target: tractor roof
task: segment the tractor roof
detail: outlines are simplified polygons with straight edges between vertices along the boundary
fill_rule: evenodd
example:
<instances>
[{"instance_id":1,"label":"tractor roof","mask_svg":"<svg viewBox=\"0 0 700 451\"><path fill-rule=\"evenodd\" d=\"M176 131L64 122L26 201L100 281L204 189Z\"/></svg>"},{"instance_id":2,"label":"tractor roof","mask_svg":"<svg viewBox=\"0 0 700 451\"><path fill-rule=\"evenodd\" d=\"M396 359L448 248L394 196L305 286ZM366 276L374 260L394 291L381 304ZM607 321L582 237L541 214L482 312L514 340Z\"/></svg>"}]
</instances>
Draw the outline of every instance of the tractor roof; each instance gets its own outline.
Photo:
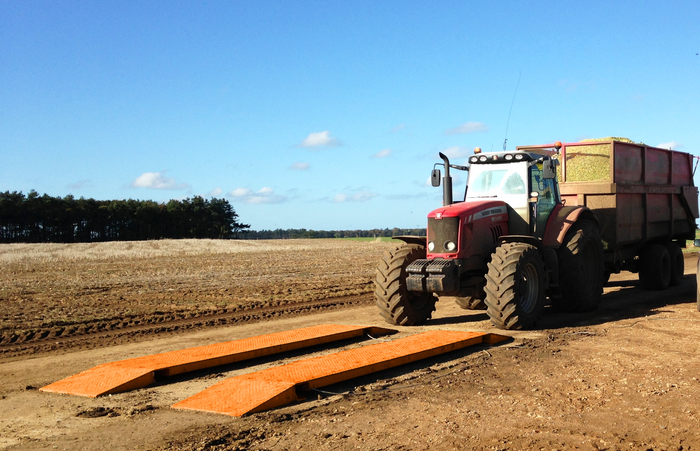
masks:
<instances>
[{"instance_id":1,"label":"tractor roof","mask_svg":"<svg viewBox=\"0 0 700 451\"><path fill-rule=\"evenodd\" d=\"M509 163L523 161L535 161L543 157L542 155L530 152L510 151L505 151L501 152L492 152L475 154L469 158L469 164L492 164Z\"/></svg>"}]
</instances>

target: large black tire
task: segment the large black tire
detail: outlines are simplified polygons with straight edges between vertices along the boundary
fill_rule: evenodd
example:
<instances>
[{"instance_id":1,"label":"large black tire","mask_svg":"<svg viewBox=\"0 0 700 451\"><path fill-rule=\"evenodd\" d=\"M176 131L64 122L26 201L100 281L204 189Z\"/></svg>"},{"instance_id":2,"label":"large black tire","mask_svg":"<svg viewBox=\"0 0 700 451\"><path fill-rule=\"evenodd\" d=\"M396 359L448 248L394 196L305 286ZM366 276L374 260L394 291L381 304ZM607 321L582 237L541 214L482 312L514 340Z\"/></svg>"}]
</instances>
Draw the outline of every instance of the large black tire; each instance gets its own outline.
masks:
<instances>
[{"instance_id":1,"label":"large black tire","mask_svg":"<svg viewBox=\"0 0 700 451\"><path fill-rule=\"evenodd\" d=\"M415 260L425 258L426 254L425 247L417 244L404 244L391 251L385 252L377 267L375 281L375 300L381 315L391 325L413 326L422 324L432 316L437 299L432 293L410 292L406 289L406 267Z\"/></svg>"},{"instance_id":2,"label":"large black tire","mask_svg":"<svg viewBox=\"0 0 700 451\"><path fill-rule=\"evenodd\" d=\"M483 276L473 276L466 281L465 288L461 291L459 296L454 297L455 301L460 308L467 310L484 310L487 308L484 300L486 296L484 289L486 281Z\"/></svg>"},{"instance_id":3,"label":"large black tire","mask_svg":"<svg viewBox=\"0 0 700 451\"><path fill-rule=\"evenodd\" d=\"M545 291L546 287L544 265L541 254L535 246L523 243L505 243L498 247L492 255L492 259L488 266L488 271L486 275L486 297L487 313L495 326L502 329L528 329L534 327L541 315L545 302Z\"/></svg>"},{"instance_id":4,"label":"large black tire","mask_svg":"<svg viewBox=\"0 0 700 451\"><path fill-rule=\"evenodd\" d=\"M591 221L581 220L571 227L558 251L559 267L559 283L561 295L551 299L553 307L561 311L576 312L584 312L596 310L600 302L605 281L605 273L603 247L598 227Z\"/></svg>"},{"instance_id":5,"label":"large black tire","mask_svg":"<svg viewBox=\"0 0 700 451\"><path fill-rule=\"evenodd\" d=\"M672 266L670 256L667 247L661 244L655 243L646 246L642 251L639 258L639 279L643 288L649 290L663 290L667 288L671 280Z\"/></svg>"},{"instance_id":6,"label":"large black tire","mask_svg":"<svg viewBox=\"0 0 700 451\"><path fill-rule=\"evenodd\" d=\"M677 286L681 284L684 276L684 256L681 248L676 242L670 242L665 245L669 254L671 269L671 274L669 282L669 286Z\"/></svg>"}]
</instances>

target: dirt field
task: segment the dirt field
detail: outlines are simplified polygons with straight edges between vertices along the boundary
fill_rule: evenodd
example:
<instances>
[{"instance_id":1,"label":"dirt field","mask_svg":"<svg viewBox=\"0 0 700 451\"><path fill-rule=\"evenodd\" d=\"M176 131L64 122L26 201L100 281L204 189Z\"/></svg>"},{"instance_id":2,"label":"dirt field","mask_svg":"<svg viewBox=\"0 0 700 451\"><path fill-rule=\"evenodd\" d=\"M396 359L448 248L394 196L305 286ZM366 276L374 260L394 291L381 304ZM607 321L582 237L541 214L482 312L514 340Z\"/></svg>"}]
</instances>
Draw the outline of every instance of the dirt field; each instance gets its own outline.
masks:
<instances>
[{"instance_id":1,"label":"dirt field","mask_svg":"<svg viewBox=\"0 0 700 451\"><path fill-rule=\"evenodd\" d=\"M191 240L164 240L160 241L88 244L0 245L0 264L3 268L0 278L0 346L0 355L15 355L19 352L56 351L71 345L80 337L89 335L93 346L96 332L109 343L128 341L134 335L141 336L190 329L301 314L319 310L372 303L372 279L376 262L390 243L343 240L243 241Z\"/></svg>"},{"instance_id":2,"label":"dirt field","mask_svg":"<svg viewBox=\"0 0 700 451\"><path fill-rule=\"evenodd\" d=\"M312 394L309 401L241 418L171 409L171 405L226 378L307 357L375 343L367 339L195 373L172 378L145 389L93 399L40 392L38 388L101 363L324 323L386 326L371 304L373 266L389 243L313 240L274 243L164 242L32 247L0 246L0 315L3 341L0 345L0 449L279 450L471 449L700 450L700 316L695 303L695 255L686 260L686 279L682 285L663 292L642 292L634 274L612 275L598 312L580 315L545 312L539 331L504 332L514 339L500 346L470 348L334 386ZM463 311L453 304L440 302L434 319L424 327L402 328L389 340L428 330L467 330L495 332L483 312Z\"/></svg>"}]
</instances>

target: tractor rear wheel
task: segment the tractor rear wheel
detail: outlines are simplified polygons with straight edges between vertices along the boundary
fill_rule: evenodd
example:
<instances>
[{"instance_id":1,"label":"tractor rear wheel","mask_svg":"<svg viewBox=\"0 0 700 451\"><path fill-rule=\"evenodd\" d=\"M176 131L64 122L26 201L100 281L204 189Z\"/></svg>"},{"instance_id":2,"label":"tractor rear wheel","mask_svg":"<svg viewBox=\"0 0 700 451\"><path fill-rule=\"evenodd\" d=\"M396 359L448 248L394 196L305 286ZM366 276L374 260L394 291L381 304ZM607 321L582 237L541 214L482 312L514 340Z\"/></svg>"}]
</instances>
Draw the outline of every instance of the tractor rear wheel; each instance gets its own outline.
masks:
<instances>
[{"instance_id":1,"label":"tractor rear wheel","mask_svg":"<svg viewBox=\"0 0 700 451\"><path fill-rule=\"evenodd\" d=\"M639 258L639 279L643 288L649 290L663 290L667 288L671 280L672 269L671 259L667 247L661 244L655 243L646 246L642 251Z\"/></svg>"},{"instance_id":2,"label":"tractor rear wheel","mask_svg":"<svg viewBox=\"0 0 700 451\"><path fill-rule=\"evenodd\" d=\"M376 304L382 317L390 324L396 325L411 326L423 324L432 316L437 299L432 293L422 292L409 292L406 287L406 269L409 264L418 259L425 258L426 254L425 247L417 244L404 244L391 251L385 252L377 267L375 281L375 296Z\"/></svg>"},{"instance_id":3,"label":"tractor rear wheel","mask_svg":"<svg viewBox=\"0 0 700 451\"><path fill-rule=\"evenodd\" d=\"M539 250L533 245L522 243L505 243L498 247L492 255L492 259L488 266L488 271L486 275L486 297L487 313L495 326L502 329L525 329L532 328L540 317L545 301L545 277L544 264Z\"/></svg>"},{"instance_id":4,"label":"tractor rear wheel","mask_svg":"<svg viewBox=\"0 0 700 451\"><path fill-rule=\"evenodd\" d=\"M553 306L561 311L584 312L595 310L598 306L601 299L605 277L603 246L597 226L590 221L582 220L572 226L566 235L558 252L559 264L559 285L561 289L561 296L552 299Z\"/></svg>"},{"instance_id":5,"label":"tractor rear wheel","mask_svg":"<svg viewBox=\"0 0 700 451\"><path fill-rule=\"evenodd\" d=\"M681 248L676 242L669 242L666 246L669 254L671 266L671 276L669 282L669 286L676 286L681 284L684 276L684 256Z\"/></svg>"}]
</instances>

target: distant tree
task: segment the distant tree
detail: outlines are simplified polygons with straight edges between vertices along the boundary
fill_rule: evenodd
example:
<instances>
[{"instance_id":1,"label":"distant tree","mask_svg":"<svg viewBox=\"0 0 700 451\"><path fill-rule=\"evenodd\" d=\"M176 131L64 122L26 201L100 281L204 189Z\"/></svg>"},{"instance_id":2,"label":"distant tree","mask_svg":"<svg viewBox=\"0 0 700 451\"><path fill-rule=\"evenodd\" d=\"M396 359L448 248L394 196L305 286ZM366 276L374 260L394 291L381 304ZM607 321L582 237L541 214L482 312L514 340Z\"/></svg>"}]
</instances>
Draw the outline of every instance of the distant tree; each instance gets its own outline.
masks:
<instances>
[{"instance_id":1,"label":"distant tree","mask_svg":"<svg viewBox=\"0 0 700 451\"><path fill-rule=\"evenodd\" d=\"M169 238L238 238L251 226L238 222L238 216L229 202L223 198L207 200L199 196L181 201L173 199L166 204L160 204L153 201L125 200L114 200L100 201L82 198L76 200L71 194L62 198L42 195L31 189L27 196L19 192L0 192L0 242L83 242L117 240L139 240Z\"/></svg>"}]
</instances>

